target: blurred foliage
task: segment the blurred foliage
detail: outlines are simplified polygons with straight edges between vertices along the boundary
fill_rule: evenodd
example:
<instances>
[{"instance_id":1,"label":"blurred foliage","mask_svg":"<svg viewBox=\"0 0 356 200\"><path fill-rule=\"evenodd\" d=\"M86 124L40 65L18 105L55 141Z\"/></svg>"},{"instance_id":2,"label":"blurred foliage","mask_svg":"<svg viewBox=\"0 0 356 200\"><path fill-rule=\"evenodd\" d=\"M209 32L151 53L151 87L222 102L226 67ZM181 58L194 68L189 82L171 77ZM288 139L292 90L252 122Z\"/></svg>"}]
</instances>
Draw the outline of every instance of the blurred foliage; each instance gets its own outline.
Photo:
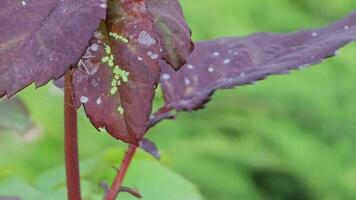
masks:
<instances>
[{"instance_id":1,"label":"blurred foliage","mask_svg":"<svg viewBox=\"0 0 356 200\"><path fill-rule=\"evenodd\" d=\"M15 98L7 99L1 99L0 102L0 130L5 130L14 131L20 134L24 134L33 127L33 125L30 114L27 109L26 106L20 98L14 97Z\"/></svg>"},{"instance_id":2,"label":"blurred foliage","mask_svg":"<svg viewBox=\"0 0 356 200\"><path fill-rule=\"evenodd\" d=\"M164 121L149 132L149 137L161 148L163 160L159 163L149 158L141 152L133 164L125 185L138 189L146 199L182 200L201 199L198 189L206 200L233 200L237 199L252 200L268 199L277 200L307 200L316 199L331 200L356 199L356 159L354 155L356 148L356 96L354 90L356 86L356 70L355 45L351 45L341 51L338 57L329 60L320 65L286 76L275 76L255 85L217 92L205 110L192 113L183 113L174 121ZM27 144L11 134L0 134L0 196L15 188L12 193L24 195L29 200L32 194L35 200L40 194L43 199L64 199L64 177L63 162L63 127L62 92L51 85L36 91L32 88L24 90L20 95L28 107L34 121L42 127L43 133L40 138ZM330 0L326 2L319 0L203 0L181 0L189 23L192 27L194 40L210 39L223 36L244 35L252 32L269 31L285 32L305 28L325 25L351 12L356 6L356 1ZM93 129L81 110L79 119L80 141L80 152L82 160L83 191L86 199L101 199L101 192L97 186L100 181L111 181L115 174L110 164L118 165L126 146ZM121 194L121 199L132 198L126 194ZM158 96L155 104L162 103L162 99Z\"/></svg>"},{"instance_id":3,"label":"blurred foliage","mask_svg":"<svg viewBox=\"0 0 356 200\"><path fill-rule=\"evenodd\" d=\"M167 200L165 199L178 200L182 199L191 200L203 200L197 188L188 181L157 162L146 155L138 155L133 164L127 176L126 185L135 188L140 188L140 193L147 199ZM8 180L4 181L0 188L0 194L5 195L13 195L15 194L23 199L30 200L59 200L66 199L66 193L65 176L62 175L66 172L64 166L47 169L40 173L37 178L33 180L33 183L29 183L21 177L12 177ZM118 162L123 153L115 149L109 149L101 155L97 155L94 159L81 161L81 174L82 180L81 185L83 192L83 199L90 200L102 199L104 190L98 180L112 179L115 175L115 169L110 166L110 163ZM134 200L136 198L126 193L121 193L119 199L126 200ZM168 187L166 186L174 182L174 187ZM150 173L144 173L148 171ZM107 184L105 181L103 184Z\"/></svg>"}]
</instances>

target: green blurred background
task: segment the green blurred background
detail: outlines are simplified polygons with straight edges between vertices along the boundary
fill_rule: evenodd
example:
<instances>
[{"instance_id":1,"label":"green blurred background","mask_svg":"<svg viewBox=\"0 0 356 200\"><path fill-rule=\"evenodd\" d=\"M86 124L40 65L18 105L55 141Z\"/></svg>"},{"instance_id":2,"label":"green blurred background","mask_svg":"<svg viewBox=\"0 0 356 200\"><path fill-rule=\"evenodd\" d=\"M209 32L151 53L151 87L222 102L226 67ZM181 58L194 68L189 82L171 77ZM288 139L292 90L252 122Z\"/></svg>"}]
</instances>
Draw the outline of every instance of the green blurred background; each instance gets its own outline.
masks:
<instances>
[{"instance_id":1,"label":"green blurred background","mask_svg":"<svg viewBox=\"0 0 356 200\"><path fill-rule=\"evenodd\" d=\"M322 64L302 71L294 72L290 75L272 77L255 85L217 92L206 109L191 113L181 113L175 121L164 121L150 131L149 138L156 142L162 153L162 161L158 162L140 151L129 172L125 185L136 188L141 192L145 200L258 200L262 199L289 200L335 200L356 199L356 78L356 45L349 45L335 58L330 59ZM48 199L65 199L63 157L63 128L62 91L50 85L35 91L33 87L25 90L18 95L25 103L35 124L30 131L23 131L23 127L10 123L19 121L23 124L28 125L25 117L13 112L4 116L0 113L0 170L0 195L17 195L29 200ZM181 0L188 21L193 31L194 40L212 39L217 37L241 35L263 31L286 32L304 28L322 26L354 11L356 7L356 0ZM96 131L90 124L81 109L79 116L80 147L84 200L101 199L103 192L97 184L102 181L111 181L115 174L112 164L118 165L126 146L107 135ZM126 194L120 194L118 200L135 199ZM156 106L163 102L161 97L157 95ZM11 132L11 126L20 133Z\"/></svg>"}]
</instances>

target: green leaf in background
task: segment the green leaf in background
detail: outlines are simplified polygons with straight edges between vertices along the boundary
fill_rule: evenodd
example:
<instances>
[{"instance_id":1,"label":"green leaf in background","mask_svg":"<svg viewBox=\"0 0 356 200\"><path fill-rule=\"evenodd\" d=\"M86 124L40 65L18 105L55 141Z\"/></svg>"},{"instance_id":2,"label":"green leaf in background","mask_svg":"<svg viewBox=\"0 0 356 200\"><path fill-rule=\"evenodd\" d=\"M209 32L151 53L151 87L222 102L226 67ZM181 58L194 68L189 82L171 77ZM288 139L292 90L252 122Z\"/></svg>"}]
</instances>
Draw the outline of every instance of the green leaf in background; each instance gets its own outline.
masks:
<instances>
[{"instance_id":1,"label":"green leaf in background","mask_svg":"<svg viewBox=\"0 0 356 200\"><path fill-rule=\"evenodd\" d=\"M26 106L21 99L14 97L16 98L8 99L9 100L4 99L0 101L0 132L7 130L14 131L22 135L23 135L28 131L34 126L30 115L28 110Z\"/></svg>"},{"instance_id":2,"label":"green leaf in background","mask_svg":"<svg viewBox=\"0 0 356 200\"><path fill-rule=\"evenodd\" d=\"M133 188L138 190L145 200L203 200L197 187L191 182L165 166L160 162L156 160L150 155L142 151L138 152L138 153L130 166L129 170L122 186ZM115 175L115 171L112 168L110 163L120 163L123 152L118 150L117 148L111 148L104 153L104 160L106 160L106 167L103 166L99 168L107 170L104 172L93 172L92 176L99 180L110 180L110 184ZM126 193L120 193L118 199L123 200L135 200L138 199ZM116 167L118 164L114 164Z\"/></svg>"},{"instance_id":3,"label":"green leaf in background","mask_svg":"<svg viewBox=\"0 0 356 200\"><path fill-rule=\"evenodd\" d=\"M128 173L127 178L125 182L125 186L136 188L138 190L145 200L201 200L203 199L198 190L197 187L190 182L186 179L159 163L158 161L140 160L135 160L132 165ZM123 193L119 195L121 200L135 200L136 198L128 194Z\"/></svg>"},{"instance_id":4,"label":"green leaf in background","mask_svg":"<svg viewBox=\"0 0 356 200\"><path fill-rule=\"evenodd\" d=\"M37 190L27 183L26 181L19 177L14 177L1 184L0 189L0 196L14 196L14 195L18 196L23 199L25 198L27 199L34 200L39 198L40 194Z\"/></svg>"},{"instance_id":5,"label":"green leaf in background","mask_svg":"<svg viewBox=\"0 0 356 200\"><path fill-rule=\"evenodd\" d=\"M203 200L196 186L186 179L164 166L159 162L150 158L146 153L141 152L138 157L132 164L132 168L130 168L125 182L125 186L136 188L146 200ZM62 166L47 170L40 174L34 184L30 184L21 178L12 178L0 184L0 196L8 195L16 195L26 200L62 200L66 198L64 167ZM118 160L122 155L119 151L113 150L109 150L105 155L106 161L95 159L81 162L81 173L82 181L81 185L83 192L83 200L101 200L105 192L99 187L99 183L104 179L101 177L107 177L111 180L114 176L115 172L111 165L111 161ZM136 198L126 193L120 193L120 200L136 200Z\"/></svg>"}]
</instances>

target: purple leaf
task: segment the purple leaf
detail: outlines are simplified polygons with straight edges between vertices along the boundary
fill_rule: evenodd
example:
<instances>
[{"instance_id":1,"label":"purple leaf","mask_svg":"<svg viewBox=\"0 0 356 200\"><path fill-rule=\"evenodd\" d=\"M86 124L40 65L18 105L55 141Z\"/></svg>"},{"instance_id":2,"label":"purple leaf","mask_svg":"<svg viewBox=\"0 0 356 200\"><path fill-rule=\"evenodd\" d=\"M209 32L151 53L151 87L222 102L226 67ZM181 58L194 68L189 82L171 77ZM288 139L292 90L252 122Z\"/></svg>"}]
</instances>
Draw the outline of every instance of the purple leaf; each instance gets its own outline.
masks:
<instances>
[{"instance_id":1,"label":"purple leaf","mask_svg":"<svg viewBox=\"0 0 356 200\"><path fill-rule=\"evenodd\" d=\"M140 147L145 151L150 154L158 160L160 160L160 155L159 151L157 147L151 140L145 138L144 137L140 143Z\"/></svg>"},{"instance_id":2,"label":"purple leaf","mask_svg":"<svg viewBox=\"0 0 356 200\"><path fill-rule=\"evenodd\" d=\"M45 84L51 79L56 79L60 77L64 74L71 64L76 63L86 48L90 39L97 28L101 19L105 17L106 3L102 0L38 0L34 1L2 0L0 9L0 97L6 95L11 96L34 81L37 87Z\"/></svg>"},{"instance_id":3,"label":"purple leaf","mask_svg":"<svg viewBox=\"0 0 356 200\"><path fill-rule=\"evenodd\" d=\"M73 73L73 82L76 105L78 108L82 103L90 120L97 129L105 128L113 137L135 145L138 145L147 129L149 118L152 108L152 102L156 86L159 80L159 74L160 46L153 28L152 22L148 16L150 15L143 1L110 1L106 25L102 25L100 31L96 33L87 51L80 61L79 66Z\"/></svg>"},{"instance_id":4,"label":"purple leaf","mask_svg":"<svg viewBox=\"0 0 356 200\"><path fill-rule=\"evenodd\" d=\"M183 13L178 0L146 0L148 8L152 14L155 27L159 34L163 52L163 58L172 66L177 70L184 64L186 63L189 55L193 49L193 44L191 40L191 32L184 18Z\"/></svg>"},{"instance_id":5,"label":"purple leaf","mask_svg":"<svg viewBox=\"0 0 356 200\"><path fill-rule=\"evenodd\" d=\"M301 69L310 65L320 63L322 60L335 55L337 50L356 39L356 14L353 14L325 28L302 31L287 34L265 33L259 33L244 37L234 38L227 38L204 42L199 42L190 57L188 62L180 71L176 72L162 62L161 67L162 72L161 79L166 104L163 108L167 111L174 109L178 111L185 110L189 111L201 108L209 101L211 95L218 89L229 88L240 85L250 84L274 74L284 74L293 69Z\"/></svg>"}]
</instances>

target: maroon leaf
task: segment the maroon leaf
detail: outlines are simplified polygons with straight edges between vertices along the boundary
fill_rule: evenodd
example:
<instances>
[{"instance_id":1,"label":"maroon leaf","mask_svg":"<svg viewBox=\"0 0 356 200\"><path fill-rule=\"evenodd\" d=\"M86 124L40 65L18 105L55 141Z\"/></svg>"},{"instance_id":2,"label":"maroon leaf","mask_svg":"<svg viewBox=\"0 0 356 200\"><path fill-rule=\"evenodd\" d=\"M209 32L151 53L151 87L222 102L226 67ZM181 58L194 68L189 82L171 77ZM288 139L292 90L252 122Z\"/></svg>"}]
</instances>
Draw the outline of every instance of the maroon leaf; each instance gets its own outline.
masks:
<instances>
[{"instance_id":1,"label":"maroon leaf","mask_svg":"<svg viewBox=\"0 0 356 200\"><path fill-rule=\"evenodd\" d=\"M159 80L159 67L158 60L161 59L160 52L160 47L152 23L150 14L147 10L144 1L110 1L106 25L102 25L100 31L96 33L87 51L80 61L79 66L74 72L73 83L77 108L83 103L87 115L95 127L99 129L104 127L113 137L138 146L139 142L146 131L152 107L152 103L155 88Z\"/></svg>"},{"instance_id":2,"label":"maroon leaf","mask_svg":"<svg viewBox=\"0 0 356 200\"><path fill-rule=\"evenodd\" d=\"M187 61L189 55L193 49L193 44L191 40L191 32L184 18L183 13L178 0L146 0L147 5L149 9L153 16L154 24L159 34L163 52L163 58L172 66L177 70Z\"/></svg>"},{"instance_id":3,"label":"maroon leaf","mask_svg":"<svg viewBox=\"0 0 356 200\"><path fill-rule=\"evenodd\" d=\"M203 107L215 90L225 88L229 88L240 85L250 84L274 74L284 74L293 69L301 69L310 65L319 63L324 59L335 55L335 51L340 48L356 39L356 13L325 28L296 32L287 34L261 33L254 34L246 37L236 38L228 38L198 43L195 49L191 55L189 61L180 71L176 72L162 62L161 67L162 72L161 79L166 104L164 108L167 111L174 109L178 111L185 110L189 111Z\"/></svg>"},{"instance_id":4,"label":"maroon leaf","mask_svg":"<svg viewBox=\"0 0 356 200\"><path fill-rule=\"evenodd\" d=\"M0 9L0 97L6 94L10 96L22 89L34 81L37 87L43 85L51 79L56 79L62 76L72 63L76 63L82 54L94 32L98 27L100 19L105 16L106 5L105 0L38 0L34 1L22 0L2 0Z\"/></svg>"}]
</instances>

